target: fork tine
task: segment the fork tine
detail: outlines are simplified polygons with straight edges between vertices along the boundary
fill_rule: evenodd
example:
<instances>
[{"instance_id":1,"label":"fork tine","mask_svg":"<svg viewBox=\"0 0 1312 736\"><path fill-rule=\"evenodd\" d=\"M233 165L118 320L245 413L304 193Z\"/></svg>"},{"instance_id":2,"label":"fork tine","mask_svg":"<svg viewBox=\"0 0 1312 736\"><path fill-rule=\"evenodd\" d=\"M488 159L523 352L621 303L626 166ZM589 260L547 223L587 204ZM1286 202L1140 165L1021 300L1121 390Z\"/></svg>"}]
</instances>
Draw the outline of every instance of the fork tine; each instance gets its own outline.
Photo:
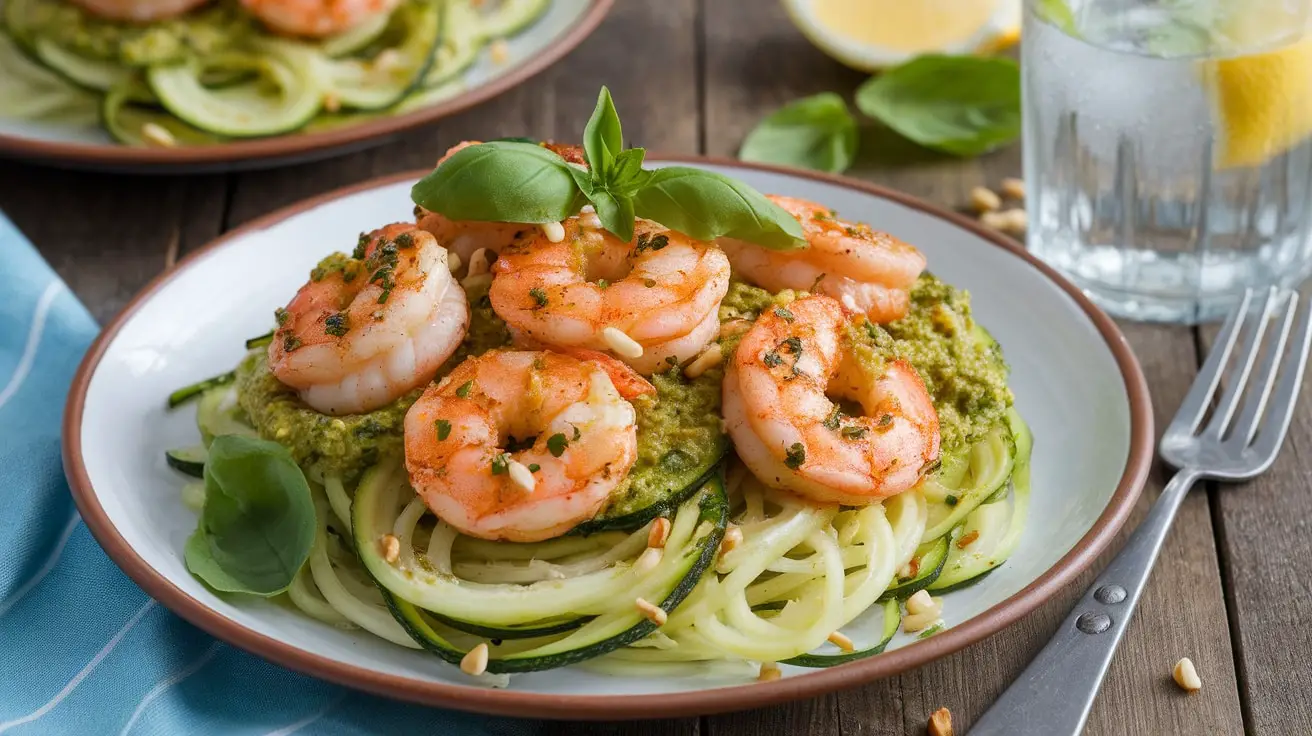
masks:
<instances>
[{"instance_id":1,"label":"fork tine","mask_svg":"<svg viewBox=\"0 0 1312 736\"><path fill-rule=\"evenodd\" d=\"M1233 347L1239 333L1239 328L1245 320L1253 294L1251 290L1246 290L1239 306L1227 319L1217 336L1216 342L1196 377L1173 420L1166 430L1166 434L1192 435L1201 421L1218 384L1224 367L1228 362Z\"/></svg>"},{"instance_id":2,"label":"fork tine","mask_svg":"<svg viewBox=\"0 0 1312 736\"><path fill-rule=\"evenodd\" d=\"M1274 387L1280 366L1285 355L1286 345L1298 313L1298 293L1290 292L1279 327L1267 349L1263 351L1262 365L1253 376L1253 389L1244 403L1242 412L1235 421L1227 444L1234 444L1241 448L1248 446L1256 432Z\"/></svg>"},{"instance_id":3,"label":"fork tine","mask_svg":"<svg viewBox=\"0 0 1312 736\"><path fill-rule=\"evenodd\" d=\"M1219 441L1224 435L1244 395L1256 359L1261 350L1263 337L1280 293L1276 287L1271 287L1263 303L1256 323L1251 327L1238 354L1238 370L1231 376L1231 380L1223 388L1216 407L1202 435L1206 438Z\"/></svg>"},{"instance_id":4,"label":"fork tine","mask_svg":"<svg viewBox=\"0 0 1312 736\"><path fill-rule=\"evenodd\" d=\"M1280 372L1280 380L1270 401L1271 408L1261 425L1253 451L1261 461L1260 472L1264 471L1274 460L1282 444L1292 419L1312 343L1312 304L1305 304L1299 311L1297 324L1289 350L1285 353Z\"/></svg>"}]
</instances>

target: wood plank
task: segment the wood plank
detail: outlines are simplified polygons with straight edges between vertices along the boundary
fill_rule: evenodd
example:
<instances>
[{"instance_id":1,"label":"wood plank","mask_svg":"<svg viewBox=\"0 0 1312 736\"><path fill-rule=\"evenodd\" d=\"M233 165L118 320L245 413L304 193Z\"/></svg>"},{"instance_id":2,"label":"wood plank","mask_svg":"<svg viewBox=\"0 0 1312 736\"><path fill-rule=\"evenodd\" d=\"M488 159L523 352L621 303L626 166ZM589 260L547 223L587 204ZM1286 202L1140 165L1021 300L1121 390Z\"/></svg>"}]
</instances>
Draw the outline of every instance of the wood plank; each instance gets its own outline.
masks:
<instances>
[{"instance_id":1,"label":"wood plank","mask_svg":"<svg viewBox=\"0 0 1312 736\"><path fill-rule=\"evenodd\" d=\"M1241 728L1236 688L1206 496L1190 497L1110 673L1090 723L1090 734L1159 733L1237 733ZM758 712L708 718L711 734L791 733L789 723L810 723L809 733L920 733L931 711L948 705L959 729L977 718L1045 643L1092 576L1091 572L1032 617L993 638L922 669L836 696L837 710L805 702ZM726 3L705 2L707 153L734 156L743 136L762 117L788 100L823 91L837 91L849 98L864 77L827 59L794 30L777 4L754 6L749 14ZM862 151L850 175L905 191L949 207L963 207L974 185L997 186L1002 177L1020 175L1020 147L1016 145L974 160L962 160L922 151L873 124L863 124ZM1141 358L1155 394L1155 409L1162 425L1179 402L1194 372L1194 344L1188 330L1130 325L1126 330ZM1193 696L1184 696L1170 681L1168 672L1176 659L1187 654L1208 674L1208 688ZM1139 521L1166 478L1158 468L1131 523Z\"/></svg>"},{"instance_id":2,"label":"wood plank","mask_svg":"<svg viewBox=\"0 0 1312 736\"><path fill-rule=\"evenodd\" d=\"M619 2L594 34L559 63L532 80L476 108L429 127L408 133L382 147L322 162L238 175L228 227L315 194L391 172L430 167L449 146L462 140L522 136L569 141L579 141L602 84L611 86L629 144L667 151L696 151L698 134L694 36L687 31L695 12L694 0L655 3ZM634 49L650 50L651 59L639 62Z\"/></svg>"},{"instance_id":3,"label":"wood plank","mask_svg":"<svg viewBox=\"0 0 1312 736\"><path fill-rule=\"evenodd\" d=\"M1306 573L1306 561L1312 558L1312 529L1309 525L1307 482L1312 476L1312 384L1305 384L1283 449L1272 469L1252 482L1236 487L1215 483L1210 493L1232 630L1236 635L1235 647L1247 730L1253 734L1312 732L1312 667L1307 666L1312 653L1312 639L1303 634L1312 624L1312 579ZM1210 351L1218 326L1210 325L1200 329L1201 344Z\"/></svg>"},{"instance_id":4,"label":"wood plank","mask_svg":"<svg viewBox=\"0 0 1312 736\"><path fill-rule=\"evenodd\" d=\"M224 181L221 176L193 177L127 177L116 175L65 171L0 160L0 207L20 228L101 323L116 314L138 290L174 260L178 254L217 235L223 204Z\"/></svg>"}]
</instances>

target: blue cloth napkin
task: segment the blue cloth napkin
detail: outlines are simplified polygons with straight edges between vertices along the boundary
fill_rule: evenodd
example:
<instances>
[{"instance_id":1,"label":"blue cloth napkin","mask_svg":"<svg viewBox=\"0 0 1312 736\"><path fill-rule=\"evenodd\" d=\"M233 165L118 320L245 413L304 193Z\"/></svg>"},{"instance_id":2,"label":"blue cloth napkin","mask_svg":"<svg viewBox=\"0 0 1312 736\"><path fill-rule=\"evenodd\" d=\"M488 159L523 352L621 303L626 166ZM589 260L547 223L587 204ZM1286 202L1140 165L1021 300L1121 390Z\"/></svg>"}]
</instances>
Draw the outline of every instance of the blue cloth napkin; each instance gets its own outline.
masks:
<instances>
[{"instance_id":1,"label":"blue cloth napkin","mask_svg":"<svg viewBox=\"0 0 1312 736\"><path fill-rule=\"evenodd\" d=\"M77 514L62 471L59 442L62 410L72 374L99 327L24 237L0 213L0 281L7 291L0 299L0 735L113 734L438 734L457 736L533 734L538 729L531 722L483 717L404 704L360 693L285 670L209 637L150 599L107 558Z\"/></svg>"}]
</instances>

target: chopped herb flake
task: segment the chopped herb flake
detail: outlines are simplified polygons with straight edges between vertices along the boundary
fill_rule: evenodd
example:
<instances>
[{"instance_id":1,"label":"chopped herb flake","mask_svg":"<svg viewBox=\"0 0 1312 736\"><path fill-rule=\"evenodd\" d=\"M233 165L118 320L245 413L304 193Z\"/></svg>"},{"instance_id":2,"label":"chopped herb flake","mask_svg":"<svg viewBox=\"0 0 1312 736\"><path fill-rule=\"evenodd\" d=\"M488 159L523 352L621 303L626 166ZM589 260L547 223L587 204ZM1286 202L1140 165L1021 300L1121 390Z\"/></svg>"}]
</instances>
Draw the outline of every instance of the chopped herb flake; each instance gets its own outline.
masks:
<instances>
[{"instance_id":1,"label":"chopped herb flake","mask_svg":"<svg viewBox=\"0 0 1312 736\"><path fill-rule=\"evenodd\" d=\"M552 456L558 458L562 456L569 442L563 433L558 433L549 437L547 441L547 447Z\"/></svg>"},{"instance_id":2,"label":"chopped herb flake","mask_svg":"<svg viewBox=\"0 0 1312 736\"><path fill-rule=\"evenodd\" d=\"M785 465L790 468L796 470L805 462L805 447L799 442L790 446L786 452Z\"/></svg>"},{"instance_id":3,"label":"chopped herb flake","mask_svg":"<svg viewBox=\"0 0 1312 736\"><path fill-rule=\"evenodd\" d=\"M456 389L456 395L460 398L468 398L473 386L473 380L467 381Z\"/></svg>"},{"instance_id":4,"label":"chopped herb flake","mask_svg":"<svg viewBox=\"0 0 1312 736\"><path fill-rule=\"evenodd\" d=\"M536 304L535 309L547 306L548 302L548 298L544 290L538 287L534 287L529 290L530 297L531 296Z\"/></svg>"},{"instance_id":5,"label":"chopped herb flake","mask_svg":"<svg viewBox=\"0 0 1312 736\"><path fill-rule=\"evenodd\" d=\"M288 333L283 340L283 348L285 352L291 352L301 347L302 341L294 335Z\"/></svg>"},{"instance_id":6,"label":"chopped herb flake","mask_svg":"<svg viewBox=\"0 0 1312 736\"><path fill-rule=\"evenodd\" d=\"M783 361L777 352L769 351L763 357L763 361L766 366L772 368L781 365Z\"/></svg>"},{"instance_id":7,"label":"chopped herb flake","mask_svg":"<svg viewBox=\"0 0 1312 736\"><path fill-rule=\"evenodd\" d=\"M774 310L774 314L779 317L790 323L795 320L795 316L791 311L784 307L778 307Z\"/></svg>"},{"instance_id":8,"label":"chopped herb flake","mask_svg":"<svg viewBox=\"0 0 1312 736\"><path fill-rule=\"evenodd\" d=\"M646 288L653 288L657 282L653 279L648 278L644 279L643 283Z\"/></svg>"},{"instance_id":9,"label":"chopped herb flake","mask_svg":"<svg viewBox=\"0 0 1312 736\"><path fill-rule=\"evenodd\" d=\"M445 441L450 435L452 426L449 421L442 419L436 420L437 437L439 441Z\"/></svg>"},{"instance_id":10,"label":"chopped herb flake","mask_svg":"<svg viewBox=\"0 0 1312 736\"><path fill-rule=\"evenodd\" d=\"M841 419L843 415L840 409L836 405L830 415L824 420L823 425L826 428L832 430L839 430Z\"/></svg>"},{"instance_id":11,"label":"chopped herb flake","mask_svg":"<svg viewBox=\"0 0 1312 736\"><path fill-rule=\"evenodd\" d=\"M371 240L370 234L364 232L360 232L357 243L352 255L353 258L359 260L365 258L367 247Z\"/></svg>"},{"instance_id":12,"label":"chopped herb flake","mask_svg":"<svg viewBox=\"0 0 1312 736\"><path fill-rule=\"evenodd\" d=\"M493 457L491 464L491 471L492 475L507 474L509 465L508 455L505 453L501 453Z\"/></svg>"},{"instance_id":13,"label":"chopped herb flake","mask_svg":"<svg viewBox=\"0 0 1312 736\"><path fill-rule=\"evenodd\" d=\"M944 499L945 503L949 506L953 506L957 505L958 501L958 497L951 494L947 494Z\"/></svg>"},{"instance_id":14,"label":"chopped herb flake","mask_svg":"<svg viewBox=\"0 0 1312 736\"><path fill-rule=\"evenodd\" d=\"M868 430L864 428L856 426L849 426L843 428L840 433L843 438L848 439L859 439L865 436Z\"/></svg>"},{"instance_id":15,"label":"chopped herb flake","mask_svg":"<svg viewBox=\"0 0 1312 736\"><path fill-rule=\"evenodd\" d=\"M274 311L276 324L281 327L285 325L290 320L290 314L285 308L278 308Z\"/></svg>"},{"instance_id":16,"label":"chopped herb flake","mask_svg":"<svg viewBox=\"0 0 1312 736\"><path fill-rule=\"evenodd\" d=\"M350 328L349 315L344 312L339 312L328 316L325 320L325 333L332 336L341 337L346 335Z\"/></svg>"},{"instance_id":17,"label":"chopped herb flake","mask_svg":"<svg viewBox=\"0 0 1312 736\"><path fill-rule=\"evenodd\" d=\"M536 463L530 463L527 467L530 472L538 472L540 469L540 465Z\"/></svg>"},{"instance_id":18,"label":"chopped herb flake","mask_svg":"<svg viewBox=\"0 0 1312 736\"><path fill-rule=\"evenodd\" d=\"M597 280L596 284L599 288L603 290L607 289L610 285L610 281L604 278Z\"/></svg>"},{"instance_id":19,"label":"chopped herb flake","mask_svg":"<svg viewBox=\"0 0 1312 736\"><path fill-rule=\"evenodd\" d=\"M414 237L411 233L402 233L396 237L394 241L398 248L405 249L413 247L415 246Z\"/></svg>"},{"instance_id":20,"label":"chopped herb flake","mask_svg":"<svg viewBox=\"0 0 1312 736\"><path fill-rule=\"evenodd\" d=\"M581 436L581 432L577 426L573 426L573 431L572 440L577 441Z\"/></svg>"}]
</instances>

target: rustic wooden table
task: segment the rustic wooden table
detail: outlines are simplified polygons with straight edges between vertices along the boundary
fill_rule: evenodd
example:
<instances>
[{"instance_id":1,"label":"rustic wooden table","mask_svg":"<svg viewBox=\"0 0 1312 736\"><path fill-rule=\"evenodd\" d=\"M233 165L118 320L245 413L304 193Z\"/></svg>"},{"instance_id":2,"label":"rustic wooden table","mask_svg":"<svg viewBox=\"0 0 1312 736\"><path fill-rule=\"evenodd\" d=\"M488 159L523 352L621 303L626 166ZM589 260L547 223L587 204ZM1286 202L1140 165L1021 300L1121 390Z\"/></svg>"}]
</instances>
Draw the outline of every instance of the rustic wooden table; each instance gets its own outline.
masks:
<instances>
[{"instance_id":1,"label":"rustic wooden table","mask_svg":"<svg viewBox=\"0 0 1312 736\"><path fill-rule=\"evenodd\" d=\"M746 131L764 114L792 98L829 89L848 94L864 79L815 51L788 22L779 3L762 0L623 0L591 39L548 72L478 109L367 151L319 163L256 173L150 178L77 173L0 161L0 206L24 230L99 320L108 320L154 275L225 230L305 197L390 172L430 166L441 151L458 140L516 135L573 140L579 137L601 83L614 90L629 140L650 150L732 156ZM1273 471L1245 488L1200 488L1187 500L1094 708L1089 734L1307 734L1312 725L1312 577L1306 570L1312 555L1312 400L1305 396L1286 449ZM561 734L921 734L931 711L947 705L959 727L973 722L1036 653L1091 577L1087 574L1048 606L1001 634L919 670L826 697L754 712L644 724L556 724ZM937 157L872 129L853 174L949 206L962 206L971 188L1020 173L1019 145L975 161ZM1191 381L1211 333L1208 329L1124 324L1151 386L1159 426L1164 426ZM1205 686L1188 696L1170 681L1171 665L1182 655L1194 659ZM1165 479L1159 467L1130 523L1137 523Z\"/></svg>"}]
</instances>

